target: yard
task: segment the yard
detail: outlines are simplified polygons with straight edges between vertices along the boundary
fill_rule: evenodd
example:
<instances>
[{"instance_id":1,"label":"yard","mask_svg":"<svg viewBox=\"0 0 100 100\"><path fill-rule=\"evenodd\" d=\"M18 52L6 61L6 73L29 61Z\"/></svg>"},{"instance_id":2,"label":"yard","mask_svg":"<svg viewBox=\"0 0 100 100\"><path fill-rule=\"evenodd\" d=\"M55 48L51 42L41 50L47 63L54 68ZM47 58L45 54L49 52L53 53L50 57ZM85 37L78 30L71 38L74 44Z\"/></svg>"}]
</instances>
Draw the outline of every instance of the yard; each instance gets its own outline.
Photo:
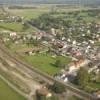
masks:
<instances>
[{"instance_id":1,"label":"yard","mask_svg":"<svg viewBox=\"0 0 100 100\"><path fill-rule=\"evenodd\" d=\"M53 65L56 61L58 58L62 60L64 63L68 64L71 60L71 58L67 57L63 57L61 56L54 58L49 54L37 54L33 55L30 56L26 55L23 57L23 58L29 62L34 66L42 71L47 73L51 75L53 75L59 72L62 68L63 67L56 67Z\"/></svg>"},{"instance_id":2,"label":"yard","mask_svg":"<svg viewBox=\"0 0 100 100\"><path fill-rule=\"evenodd\" d=\"M4 81L0 79L0 100L25 100L25 98L20 95L8 86Z\"/></svg>"}]
</instances>

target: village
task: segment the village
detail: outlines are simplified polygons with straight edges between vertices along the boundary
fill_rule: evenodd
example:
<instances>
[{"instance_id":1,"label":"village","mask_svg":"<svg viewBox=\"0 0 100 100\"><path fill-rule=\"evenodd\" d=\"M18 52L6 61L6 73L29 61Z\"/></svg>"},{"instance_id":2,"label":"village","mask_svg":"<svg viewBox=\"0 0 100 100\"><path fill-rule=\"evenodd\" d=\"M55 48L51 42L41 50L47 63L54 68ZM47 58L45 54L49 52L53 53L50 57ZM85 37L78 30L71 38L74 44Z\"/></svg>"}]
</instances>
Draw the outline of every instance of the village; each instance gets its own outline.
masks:
<instances>
[{"instance_id":1,"label":"village","mask_svg":"<svg viewBox=\"0 0 100 100\"><path fill-rule=\"evenodd\" d=\"M100 16L99 9L97 10L83 10L82 12L78 11L72 12L59 12L59 10L55 11L55 9L54 9L42 14L36 18L32 19L25 18L24 16L14 15L16 14L11 14L10 10L7 10L8 8L5 9L1 9L4 11L0 14L0 43L13 53L15 53L21 60L26 62L30 64L38 70L49 75L55 79L65 84L70 84L70 86L74 86L78 88L79 89L91 94L96 98L100 98L100 24L99 20ZM24 73L23 69L19 69L22 67L21 64L18 70L16 66L15 69L8 76L13 78L11 79L12 83L16 84L15 79L17 76L16 80L20 83L16 85L20 85L18 86L22 88L22 90L26 92L31 96L35 96L37 92L38 93L43 95L47 98L52 97L53 93L55 95L60 97L58 92L55 88L59 88L60 86L64 89L64 88L60 83L60 85L55 82L53 92L52 88L48 87L48 84L34 75L34 80L29 79L26 77L30 77L33 78L32 76L27 74L26 69ZM15 66L13 63L9 63L8 59L6 58L8 65ZM91 18L88 20L84 20L86 16ZM65 93L64 98L66 100L66 92L64 91ZM5 71L6 67L5 66L5 70L2 66L1 69ZM31 92L31 87L34 88L34 92L33 89ZM84 15L88 13L88 16ZM22 83L25 82L24 86ZM28 81L30 83L27 83L27 79ZM72 20L69 18L72 17ZM19 82L19 80L18 79L22 80ZM25 73L25 77L23 76ZM80 100L82 99L78 99L76 100ZM8 68L7 71L9 72ZM16 6L15 9L16 11ZM93 20L96 19L98 20ZM88 21L91 20L93 21ZM49 99L52 100L54 99Z\"/></svg>"},{"instance_id":2,"label":"village","mask_svg":"<svg viewBox=\"0 0 100 100\"><path fill-rule=\"evenodd\" d=\"M80 23L80 27L78 27L78 28L80 32L75 38L71 37L72 31L76 31L75 30L77 26L73 25L72 27L68 28L69 33L70 31L70 36L65 37L63 33L60 33L55 30L57 29L52 28L50 33L47 33L43 31L39 30L36 32L28 34L24 33L12 32L9 31L4 33L0 33L0 37L2 37L2 42L9 48L13 46L14 45L19 46L17 45L22 45L26 44L27 45L25 48L19 49L15 49L17 53L22 53L25 55L34 55L38 53L51 53L53 58L54 58L59 55L60 56L65 56L63 57L69 56L72 60L70 63L66 64L64 64L60 71L57 73L55 73L54 78L65 82L69 82L73 81L75 77L76 77L78 72L81 67L86 67L89 73L93 73L96 75L92 78L95 80L100 70L100 24L98 23L96 24L92 23L88 23L86 24ZM95 29L96 29L94 33L91 29L91 27ZM99 97L100 95L100 94L95 94ZM58 37L60 34L60 38ZM99 93L98 90L97 93Z\"/></svg>"}]
</instances>

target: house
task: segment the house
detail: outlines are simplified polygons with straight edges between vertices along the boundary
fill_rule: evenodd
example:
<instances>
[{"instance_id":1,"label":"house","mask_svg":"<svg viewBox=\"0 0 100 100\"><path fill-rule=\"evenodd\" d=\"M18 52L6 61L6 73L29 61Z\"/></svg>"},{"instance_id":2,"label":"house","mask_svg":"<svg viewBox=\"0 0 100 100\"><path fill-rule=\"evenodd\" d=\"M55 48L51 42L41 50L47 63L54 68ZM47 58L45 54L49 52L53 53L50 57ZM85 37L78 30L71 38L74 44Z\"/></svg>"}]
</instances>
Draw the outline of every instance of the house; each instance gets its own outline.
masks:
<instances>
[{"instance_id":1,"label":"house","mask_svg":"<svg viewBox=\"0 0 100 100\"><path fill-rule=\"evenodd\" d=\"M56 30L53 28L51 28L51 32L55 37L56 35Z\"/></svg>"},{"instance_id":2,"label":"house","mask_svg":"<svg viewBox=\"0 0 100 100\"><path fill-rule=\"evenodd\" d=\"M10 35L10 37L13 37L17 35L17 33L15 32L11 32Z\"/></svg>"},{"instance_id":3,"label":"house","mask_svg":"<svg viewBox=\"0 0 100 100\"><path fill-rule=\"evenodd\" d=\"M95 72L95 74L99 74L98 73L100 69L99 65L100 67L100 62L99 64L100 60L96 60L94 61L93 61L89 63L88 62L89 68L88 72L91 73L91 72Z\"/></svg>"},{"instance_id":4,"label":"house","mask_svg":"<svg viewBox=\"0 0 100 100\"><path fill-rule=\"evenodd\" d=\"M59 48L63 48L64 44L62 41L56 39L52 39L49 43L52 45L57 46Z\"/></svg>"},{"instance_id":5,"label":"house","mask_svg":"<svg viewBox=\"0 0 100 100\"><path fill-rule=\"evenodd\" d=\"M73 45L77 45L75 44L77 43L75 39L73 42Z\"/></svg>"},{"instance_id":6,"label":"house","mask_svg":"<svg viewBox=\"0 0 100 100\"><path fill-rule=\"evenodd\" d=\"M3 41L6 42L10 40L9 38L4 38Z\"/></svg>"},{"instance_id":7,"label":"house","mask_svg":"<svg viewBox=\"0 0 100 100\"><path fill-rule=\"evenodd\" d=\"M73 55L77 56L81 56L82 55L80 51L78 50L74 51L73 50Z\"/></svg>"},{"instance_id":8,"label":"house","mask_svg":"<svg viewBox=\"0 0 100 100\"><path fill-rule=\"evenodd\" d=\"M98 91L93 94L98 98L98 100L100 99L100 90L98 90Z\"/></svg>"},{"instance_id":9,"label":"house","mask_svg":"<svg viewBox=\"0 0 100 100\"><path fill-rule=\"evenodd\" d=\"M72 73L78 71L76 70L80 70L78 69L86 64L88 64L88 61L83 59L82 59L78 61L74 61L68 65L69 69L68 73Z\"/></svg>"}]
</instances>

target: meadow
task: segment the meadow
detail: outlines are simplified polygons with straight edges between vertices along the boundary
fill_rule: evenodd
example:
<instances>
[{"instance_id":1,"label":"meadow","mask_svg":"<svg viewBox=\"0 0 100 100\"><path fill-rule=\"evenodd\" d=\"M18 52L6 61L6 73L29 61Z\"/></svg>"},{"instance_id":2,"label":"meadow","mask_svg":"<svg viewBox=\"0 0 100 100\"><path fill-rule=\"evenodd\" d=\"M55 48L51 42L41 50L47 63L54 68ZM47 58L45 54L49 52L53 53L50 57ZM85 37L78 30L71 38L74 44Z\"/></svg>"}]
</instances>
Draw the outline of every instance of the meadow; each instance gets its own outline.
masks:
<instances>
[{"instance_id":1,"label":"meadow","mask_svg":"<svg viewBox=\"0 0 100 100\"><path fill-rule=\"evenodd\" d=\"M71 58L69 57L58 56L54 58L49 54L34 54L36 55L32 55L28 56L30 55L25 55L23 56L24 60L28 61L30 63L36 68L38 68L38 69L51 75L53 75L59 72L62 68L63 67L58 67L54 66L55 63L57 59L59 59L67 65L67 64L71 62Z\"/></svg>"},{"instance_id":2,"label":"meadow","mask_svg":"<svg viewBox=\"0 0 100 100\"><path fill-rule=\"evenodd\" d=\"M28 26L26 29L25 27L22 23L14 22L6 23L8 22L1 22L0 25L0 30L3 30L1 31L6 30L7 30L19 32L34 32L35 30L36 29L31 26Z\"/></svg>"}]
</instances>

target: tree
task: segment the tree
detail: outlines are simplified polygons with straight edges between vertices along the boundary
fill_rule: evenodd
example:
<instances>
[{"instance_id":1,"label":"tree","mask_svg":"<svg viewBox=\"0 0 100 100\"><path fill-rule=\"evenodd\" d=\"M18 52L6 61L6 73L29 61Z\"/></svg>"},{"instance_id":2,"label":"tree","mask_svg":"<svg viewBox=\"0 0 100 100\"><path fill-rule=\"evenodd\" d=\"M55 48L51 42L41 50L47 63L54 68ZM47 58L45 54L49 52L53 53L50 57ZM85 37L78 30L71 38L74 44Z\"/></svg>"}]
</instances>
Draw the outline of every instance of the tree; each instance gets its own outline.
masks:
<instances>
[{"instance_id":1,"label":"tree","mask_svg":"<svg viewBox=\"0 0 100 100\"><path fill-rule=\"evenodd\" d=\"M67 62L67 60L62 59L59 57L58 56L54 64L56 67L65 67L65 66Z\"/></svg>"},{"instance_id":2,"label":"tree","mask_svg":"<svg viewBox=\"0 0 100 100\"><path fill-rule=\"evenodd\" d=\"M56 96L54 94L53 96L48 98L37 91L36 92L36 100L58 100L60 99Z\"/></svg>"},{"instance_id":3,"label":"tree","mask_svg":"<svg viewBox=\"0 0 100 100\"><path fill-rule=\"evenodd\" d=\"M30 38L32 39L27 40L27 45L29 46L30 45L37 46L41 44L41 40L34 39Z\"/></svg>"},{"instance_id":4,"label":"tree","mask_svg":"<svg viewBox=\"0 0 100 100\"><path fill-rule=\"evenodd\" d=\"M58 100L60 99L56 96L54 95L51 97L46 99L49 100Z\"/></svg>"},{"instance_id":5,"label":"tree","mask_svg":"<svg viewBox=\"0 0 100 100\"><path fill-rule=\"evenodd\" d=\"M89 79L89 75L88 70L84 68L80 68L79 72L78 73L76 78L77 80L78 85L82 88L85 88L87 86Z\"/></svg>"},{"instance_id":6,"label":"tree","mask_svg":"<svg viewBox=\"0 0 100 100\"><path fill-rule=\"evenodd\" d=\"M70 96L68 100L81 100L81 99L75 96L71 96L71 98Z\"/></svg>"},{"instance_id":7,"label":"tree","mask_svg":"<svg viewBox=\"0 0 100 100\"><path fill-rule=\"evenodd\" d=\"M55 38L60 40L61 39L61 35L59 34L58 34L55 36L57 37Z\"/></svg>"},{"instance_id":8,"label":"tree","mask_svg":"<svg viewBox=\"0 0 100 100\"><path fill-rule=\"evenodd\" d=\"M46 100L46 97L37 91L36 94L36 100Z\"/></svg>"},{"instance_id":9,"label":"tree","mask_svg":"<svg viewBox=\"0 0 100 100\"><path fill-rule=\"evenodd\" d=\"M55 82L52 87L52 90L56 93L62 93L66 91L65 88L65 86L57 82Z\"/></svg>"},{"instance_id":10,"label":"tree","mask_svg":"<svg viewBox=\"0 0 100 100\"><path fill-rule=\"evenodd\" d=\"M100 82L100 69L97 76L97 82Z\"/></svg>"},{"instance_id":11,"label":"tree","mask_svg":"<svg viewBox=\"0 0 100 100\"><path fill-rule=\"evenodd\" d=\"M29 27L29 26L26 22L24 23L23 24L23 30L27 30Z\"/></svg>"},{"instance_id":12,"label":"tree","mask_svg":"<svg viewBox=\"0 0 100 100\"><path fill-rule=\"evenodd\" d=\"M54 65L57 67L61 67L61 65L62 65L60 60L58 59L57 59Z\"/></svg>"}]
</instances>

